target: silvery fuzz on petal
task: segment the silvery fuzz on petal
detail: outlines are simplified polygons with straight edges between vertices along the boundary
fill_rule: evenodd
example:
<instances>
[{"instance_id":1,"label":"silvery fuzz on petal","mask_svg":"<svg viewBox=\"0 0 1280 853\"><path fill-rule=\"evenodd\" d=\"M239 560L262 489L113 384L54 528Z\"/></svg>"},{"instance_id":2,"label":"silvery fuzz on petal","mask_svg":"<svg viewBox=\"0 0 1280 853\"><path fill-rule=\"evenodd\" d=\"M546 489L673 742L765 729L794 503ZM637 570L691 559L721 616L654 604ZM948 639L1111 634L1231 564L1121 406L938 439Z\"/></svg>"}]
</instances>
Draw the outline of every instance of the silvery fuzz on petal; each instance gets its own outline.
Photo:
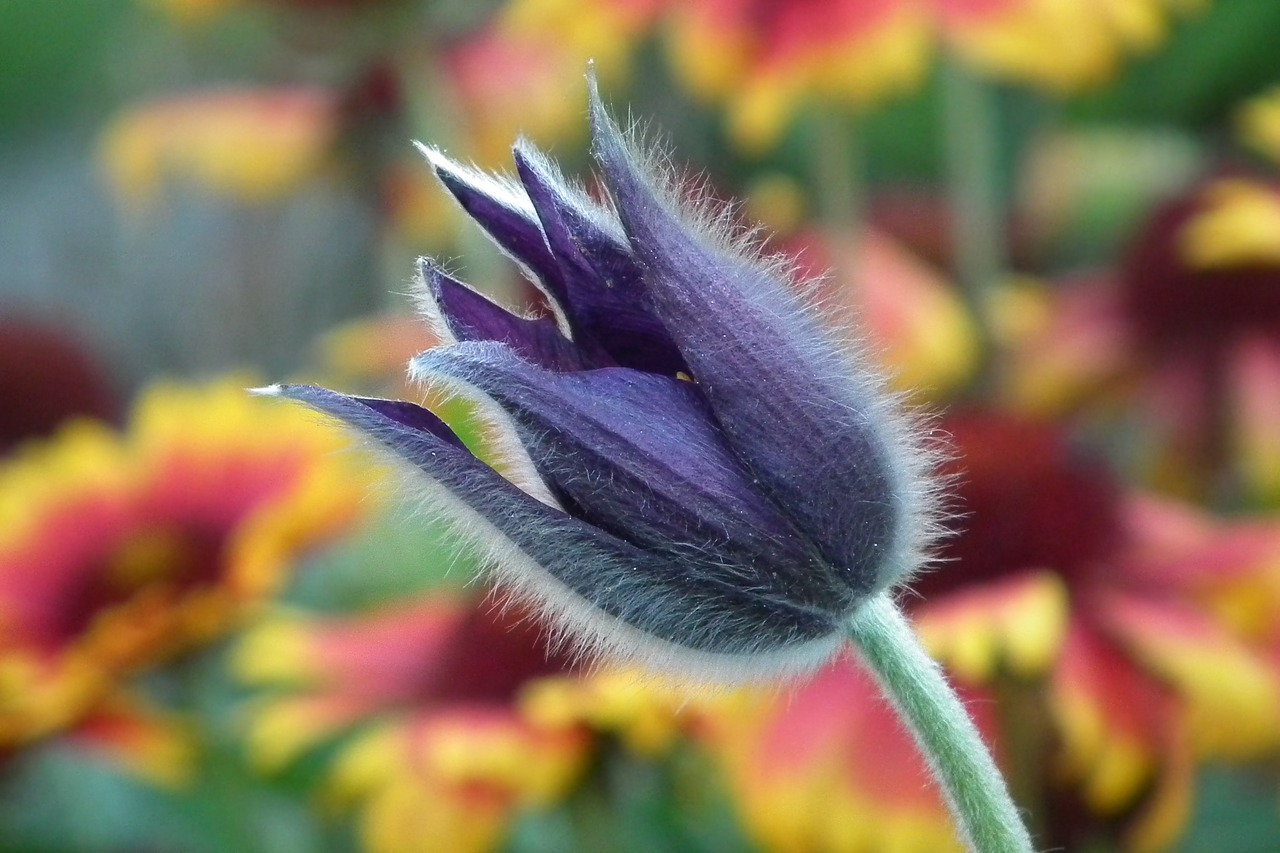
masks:
<instances>
[{"instance_id":1,"label":"silvery fuzz on petal","mask_svg":"<svg viewBox=\"0 0 1280 853\"><path fill-rule=\"evenodd\" d=\"M849 346L802 297L784 262L765 258L744 238L735 238L709 203L691 206L678 199L678 188L641 158L606 112L592 82L590 109L595 157L609 198L597 201L525 140L515 144L515 178L489 175L422 148L447 192L544 292L551 314L526 318L510 312L428 260L419 262L420 302L444 343L412 360L413 378L477 401L508 441L502 474L475 457L437 415L412 403L355 397L311 386L273 386L270 390L345 421L412 466L432 511L445 516L486 551L501 586L540 603L586 652L611 654L718 682L760 679L815 667L835 652L860 604L906 579L920 565L934 527L928 458L866 357Z\"/></svg>"}]
</instances>

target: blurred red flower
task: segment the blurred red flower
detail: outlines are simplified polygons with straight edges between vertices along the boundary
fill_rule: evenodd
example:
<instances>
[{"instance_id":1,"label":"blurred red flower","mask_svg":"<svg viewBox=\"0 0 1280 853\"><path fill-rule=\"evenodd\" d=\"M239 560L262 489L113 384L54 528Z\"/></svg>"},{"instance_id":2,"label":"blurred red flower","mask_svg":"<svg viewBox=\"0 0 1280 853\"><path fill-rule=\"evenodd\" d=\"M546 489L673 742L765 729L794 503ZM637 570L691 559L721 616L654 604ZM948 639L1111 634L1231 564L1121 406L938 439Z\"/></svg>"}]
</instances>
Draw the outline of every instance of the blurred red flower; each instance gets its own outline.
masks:
<instances>
[{"instance_id":1,"label":"blurred red flower","mask_svg":"<svg viewBox=\"0 0 1280 853\"><path fill-rule=\"evenodd\" d=\"M514 701L522 687L532 679L570 670L570 661L548 649L545 627L516 610L497 610L445 591L426 598L362 615L324 617L282 612L269 617L247 635L238 649L236 666L242 680L276 691L257 700L248 715L250 750L262 769L275 770L318 745L356 728L356 736L340 749L325 786L331 801L357 810L363 847L373 853L419 850L476 851L492 849L518 810L548 803L563 795L582 769L588 743L584 733L574 726L537 724L524 716Z\"/></svg>"},{"instance_id":2,"label":"blurred red flower","mask_svg":"<svg viewBox=\"0 0 1280 853\"><path fill-rule=\"evenodd\" d=\"M1070 802L1118 832L1135 849L1158 847L1174 839L1188 815L1194 758L1248 758L1275 747L1280 737L1280 673L1210 608L1203 591L1214 578L1261 586L1280 549L1280 527L1220 523L1188 506L1170 504L1123 488L1102 463L1073 448L1061 426L977 410L949 415L942 425L954 438L957 454L947 467L954 478L959 532L942 545L940 567L912 585L922 600L913 608L923 642L964 683L996 686L1013 682L1044 683L1041 699L1059 747L1053 760L1032 764L1049 776L1035 781L1059 803L1050 813L1071 813ZM1092 824L1078 820L1050 826L1054 843L1077 844Z\"/></svg>"},{"instance_id":3,"label":"blurred red flower","mask_svg":"<svg viewBox=\"0 0 1280 853\"><path fill-rule=\"evenodd\" d=\"M336 431L297 413L250 398L237 381L206 388L160 385L149 390L135 406L127 433L121 435L96 422L76 421L47 443L27 445L0 467L0 748L18 746L71 727L114 700L130 676L216 638L238 622L251 604L279 591L302 552L349 528L367 506L361 485L370 481L369 469L332 453L344 444Z\"/></svg>"}]
</instances>

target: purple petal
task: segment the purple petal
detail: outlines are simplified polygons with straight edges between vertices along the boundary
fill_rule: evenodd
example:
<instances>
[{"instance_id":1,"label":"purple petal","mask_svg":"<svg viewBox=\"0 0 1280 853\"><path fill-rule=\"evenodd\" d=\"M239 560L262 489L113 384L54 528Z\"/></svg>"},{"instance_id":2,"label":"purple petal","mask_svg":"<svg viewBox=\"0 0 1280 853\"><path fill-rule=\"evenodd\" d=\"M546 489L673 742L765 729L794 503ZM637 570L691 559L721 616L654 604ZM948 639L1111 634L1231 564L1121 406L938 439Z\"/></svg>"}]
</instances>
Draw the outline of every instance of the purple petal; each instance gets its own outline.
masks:
<instances>
[{"instance_id":1,"label":"purple petal","mask_svg":"<svg viewBox=\"0 0 1280 853\"><path fill-rule=\"evenodd\" d=\"M517 316L445 273L427 258L419 259L419 273L422 297L430 303L425 307L428 313L436 316L453 339L459 341L489 340L505 343L524 357L553 370L579 370L587 368L585 357L574 343L563 335L550 317L527 319Z\"/></svg>"},{"instance_id":2,"label":"purple petal","mask_svg":"<svg viewBox=\"0 0 1280 853\"><path fill-rule=\"evenodd\" d=\"M451 193L470 217L475 220L500 248L526 269L558 307L565 303L565 287L559 266L545 240L536 215L518 184L455 163L437 150L419 145L420 149L428 159L445 188Z\"/></svg>"},{"instance_id":3,"label":"purple petal","mask_svg":"<svg viewBox=\"0 0 1280 853\"><path fill-rule=\"evenodd\" d=\"M686 368L682 357L663 326L646 303L640 272L624 233L615 219L581 191L570 186L548 159L531 144L521 139L514 149L517 173L539 219L549 248L559 263L565 286L562 304L577 341L593 340L619 365L673 376Z\"/></svg>"},{"instance_id":4,"label":"purple petal","mask_svg":"<svg viewBox=\"0 0 1280 853\"><path fill-rule=\"evenodd\" d=\"M486 547L511 581L605 646L616 646L657 663L693 651L695 664L723 674L727 655L730 669L812 665L832 651L840 636L839 626L821 614L691 571L683 563L639 548L525 494L441 433L439 420L410 404L391 406L308 386L289 385L270 388L269 393L301 402L358 428L409 461L445 490L437 506ZM739 656L763 656L764 660L732 663Z\"/></svg>"},{"instance_id":5,"label":"purple petal","mask_svg":"<svg viewBox=\"0 0 1280 853\"><path fill-rule=\"evenodd\" d=\"M835 620L863 591L850 589L771 501L754 489L748 472L724 442L701 395L688 382L619 367L563 375L542 370L498 346L475 344L433 349L413 361L418 376L443 377L479 390L499 405L510 418L537 471L563 507L597 527L652 552L666 554L698 574L798 607L825 610Z\"/></svg>"},{"instance_id":6,"label":"purple petal","mask_svg":"<svg viewBox=\"0 0 1280 853\"><path fill-rule=\"evenodd\" d=\"M270 386L254 391L265 396L276 396L300 402L316 410L340 419L381 441L392 449L407 455L411 448L424 447L434 452L442 448L471 455L464 444L447 424L431 411L410 402L348 395L315 386L287 384Z\"/></svg>"},{"instance_id":7,"label":"purple petal","mask_svg":"<svg viewBox=\"0 0 1280 853\"><path fill-rule=\"evenodd\" d=\"M848 355L797 300L786 282L764 265L727 249L715 236L688 223L642 171L618 129L605 112L593 85L591 109L595 153L635 254L643 265L650 302L682 353L731 446L758 478L761 486L818 546L824 557L845 572L849 585L868 592L885 588L913 566L915 544L906 533L901 497L912 485L911 473L889 448L900 438L877 384L865 364L852 364Z\"/></svg>"}]
</instances>

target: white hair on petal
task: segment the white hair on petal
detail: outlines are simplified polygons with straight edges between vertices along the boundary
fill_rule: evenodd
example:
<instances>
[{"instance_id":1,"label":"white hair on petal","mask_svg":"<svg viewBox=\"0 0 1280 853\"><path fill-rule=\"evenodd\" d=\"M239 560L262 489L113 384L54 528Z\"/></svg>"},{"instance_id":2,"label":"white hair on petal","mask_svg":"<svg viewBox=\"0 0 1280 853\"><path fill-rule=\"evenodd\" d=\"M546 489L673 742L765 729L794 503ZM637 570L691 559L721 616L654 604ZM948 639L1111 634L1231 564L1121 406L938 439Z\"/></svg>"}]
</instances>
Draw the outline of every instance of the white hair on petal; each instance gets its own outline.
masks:
<instances>
[{"instance_id":1,"label":"white hair on petal","mask_svg":"<svg viewBox=\"0 0 1280 853\"><path fill-rule=\"evenodd\" d=\"M537 470L509 414L487 394L477 387L460 379L437 372L425 370L421 367L420 358L416 357L409 362L409 377L413 382L436 389L447 395L464 399L473 405L480 416L493 445L493 467L518 488L544 504L560 510L560 505Z\"/></svg>"},{"instance_id":2,"label":"white hair on petal","mask_svg":"<svg viewBox=\"0 0 1280 853\"><path fill-rule=\"evenodd\" d=\"M491 198L511 210L536 220L536 214L521 184L511 176L491 173L476 166L463 164L448 157L436 147L415 140L414 144L435 172L447 172L486 196Z\"/></svg>"},{"instance_id":3,"label":"white hair on petal","mask_svg":"<svg viewBox=\"0 0 1280 853\"><path fill-rule=\"evenodd\" d=\"M434 260L418 258L418 269L412 281L410 295L420 316L424 319L429 329L440 341L443 346L459 343L433 290L423 274L423 266L427 264L434 265Z\"/></svg>"},{"instance_id":4,"label":"white hair on petal","mask_svg":"<svg viewBox=\"0 0 1280 853\"><path fill-rule=\"evenodd\" d=\"M521 602L546 619L550 648L565 648L582 662L595 667L607 661L633 662L653 673L676 675L715 687L771 681L780 676L797 677L817 669L838 652L846 640L842 630L781 649L744 648L741 654L703 652L656 637L609 614L566 586L477 510L436 479L387 446L394 433L369 425L357 426L321 409L313 409L318 417L343 424L359 448L388 463L417 505L411 512L441 522L452 540L477 550L486 575L494 584L495 600L499 606ZM291 399L286 389L276 385L250 391L256 394ZM592 551L575 559L590 561L599 571L601 554ZM695 623L684 614L682 626ZM540 512L563 512L553 506ZM556 530L548 530L547 537L555 537ZM475 458L474 465L485 465Z\"/></svg>"},{"instance_id":5,"label":"white hair on petal","mask_svg":"<svg viewBox=\"0 0 1280 853\"><path fill-rule=\"evenodd\" d=\"M762 253L759 228L742 227L729 206L713 197L706 183L683 181L668 151L660 145L636 141L635 122L622 135L624 153L664 206L705 246L728 261L756 274L735 276L744 287L740 292L753 306L779 324L783 339L795 347L806 363L819 369L814 385L837 390L840 399L831 401L847 409L850 427L869 426L877 438L896 504L893 549L882 561L881 581L874 594L906 581L930 564L935 543L945 535L944 485L933 473L946 454L927 417L907 411L903 397L888 391L886 373L869 353L867 334L841 334L834 329L832 313L814 298L813 288L802 283L794 260L783 255ZM591 79L595 107L609 117ZM841 317L842 321L858 323L853 316Z\"/></svg>"},{"instance_id":6,"label":"white hair on petal","mask_svg":"<svg viewBox=\"0 0 1280 853\"><path fill-rule=\"evenodd\" d=\"M438 178L441 171L446 172L539 227L537 214L522 185L517 179L508 175L488 172L474 165L466 165L450 159L440 149L415 141L415 145L428 161ZM572 331L564 308L547 289L546 285L525 261L512 253L481 223L476 224L502 254L513 262L525 278L535 285L545 298L559 331L567 338L572 339ZM445 186L446 193L461 207L461 203Z\"/></svg>"},{"instance_id":7,"label":"white hair on petal","mask_svg":"<svg viewBox=\"0 0 1280 853\"><path fill-rule=\"evenodd\" d=\"M527 605L547 620L551 647L564 647L582 662L593 666L616 661L636 663L654 674L680 675L706 684L726 686L771 681L780 676L797 677L816 670L838 652L846 639L841 631L787 648L762 651L749 649L740 654L704 652L661 639L608 614L565 585L478 512L424 472L389 453L424 506L438 516L459 539L480 550L482 559L495 588L495 600L501 605L516 603ZM585 554L578 559L599 560L598 554Z\"/></svg>"},{"instance_id":8,"label":"white hair on petal","mask_svg":"<svg viewBox=\"0 0 1280 853\"><path fill-rule=\"evenodd\" d=\"M247 393L254 396L278 398L282 398L282 386L278 383L273 383L269 385L246 389Z\"/></svg>"},{"instance_id":9,"label":"white hair on petal","mask_svg":"<svg viewBox=\"0 0 1280 853\"><path fill-rule=\"evenodd\" d=\"M418 270L410 284L410 297L421 316L435 336L439 338L442 345L453 345L461 342L454 333L448 322L445 312L423 272L423 266L431 267L452 278L456 278L447 272L444 266L432 258L423 257L418 259ZM460 282L458 282L476 297L492 305L495 309L527 321L535 321L541 318L536 312L521 312L507 307L483 293Z\"/></svg>"},{"instance_id":10,"label":"white hair on petal","mask_svg":"<svg viewBox=\"0 0 1280 853\"><path fill-rule=\"evenodd\" d=\"M522 135L512 147L530 163L561 200L617 241L622 247L627 245L626 233L611 207L595 198L578 178L566 176L558 164Z\"/></svg>"}]
</instances>

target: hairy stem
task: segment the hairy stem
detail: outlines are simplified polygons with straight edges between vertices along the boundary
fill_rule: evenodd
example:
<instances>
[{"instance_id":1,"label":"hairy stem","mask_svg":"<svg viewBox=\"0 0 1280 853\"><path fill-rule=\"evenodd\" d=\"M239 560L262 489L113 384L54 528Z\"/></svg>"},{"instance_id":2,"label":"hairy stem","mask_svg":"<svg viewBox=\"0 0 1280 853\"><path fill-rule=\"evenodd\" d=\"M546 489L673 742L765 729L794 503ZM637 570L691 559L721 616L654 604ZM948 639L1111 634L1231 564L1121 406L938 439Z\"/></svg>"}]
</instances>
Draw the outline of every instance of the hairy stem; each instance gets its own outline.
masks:
<instances>
[{"instance_id":1,"label":"hairy stem","mask_svg":"<svg viewBox=\"0 0 1280 853\"><path fill-rule=\"evenodd\" d=\"M849 632L884 691L911 730L947 800L964 840L975 853L1032 853L1032 841L1002 777L963 706L937 664L926 655L904 615L887 595L880 595L863 606L850 625Z\"/></svg>"}]
</instances>

